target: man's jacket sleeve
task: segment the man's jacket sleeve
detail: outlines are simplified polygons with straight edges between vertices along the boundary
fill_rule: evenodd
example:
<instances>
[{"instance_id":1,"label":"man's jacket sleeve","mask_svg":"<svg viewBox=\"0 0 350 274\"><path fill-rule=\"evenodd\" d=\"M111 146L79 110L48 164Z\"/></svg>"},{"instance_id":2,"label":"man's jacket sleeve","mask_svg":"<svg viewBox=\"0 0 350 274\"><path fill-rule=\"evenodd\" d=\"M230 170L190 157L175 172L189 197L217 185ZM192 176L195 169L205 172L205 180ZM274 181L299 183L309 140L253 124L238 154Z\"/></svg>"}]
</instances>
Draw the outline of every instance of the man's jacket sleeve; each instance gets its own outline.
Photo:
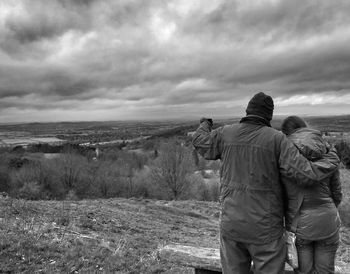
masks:
<instances>
[{"instance_id":1,"label":"man's jacket sleeve","mask_svg":"<svg viewBox=\"0 0 350 274\"><path fill-rule=\"evenodd\" d=\"M212 131L211 130L209 124L205 121L200 124L193 137L192 142L193 145L196 149L205 159L210 160L216 160L221 158L222 148L222 132L223 128L221 127Z\"/></svg>"},{"instance_id":2,"label":"man's jacket sleeve","mask_svg":"<svg viewBox=\"0 0 350 274\"><path fill-rule=\"evenodd\" d=\"M329 153L325 154L323 158L317 161L313 162L306 159L299 151L291 141L284 136L282 136L280 147L279 163L280 171L283 181L283 177L291 178L295 179L296 183L301 186L309 186L330 176L336 171L340 162L339 158L336 153L331 149Z\"/></svg>"},{"instance_id":3,"label":"man's jacket sleeve","mask_svg":"<svg viewBox=\"0 0 350 274\"><path fill-rule=\"evenodd\" d=\"M330 186L331 196L336 206L339 207L337 206L341 203L342 197L342 191L340 177L339 173L339 169L338 168L331 178L330 182Z\"/></svg>"}]
</instances>

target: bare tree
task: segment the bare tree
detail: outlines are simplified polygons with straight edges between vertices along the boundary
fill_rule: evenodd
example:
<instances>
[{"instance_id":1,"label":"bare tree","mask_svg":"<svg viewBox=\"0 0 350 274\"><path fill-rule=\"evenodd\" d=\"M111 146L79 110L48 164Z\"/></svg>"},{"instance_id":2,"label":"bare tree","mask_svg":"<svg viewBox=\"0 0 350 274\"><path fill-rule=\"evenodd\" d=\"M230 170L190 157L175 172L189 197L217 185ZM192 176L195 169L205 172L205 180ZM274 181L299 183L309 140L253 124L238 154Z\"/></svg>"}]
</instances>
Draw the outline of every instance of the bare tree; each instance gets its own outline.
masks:
<instances>
[{"instance_id":1,"label":"bare tree","mask_svg":"<svg viewBox=\"0 0 350 274\"><path fill-rule=\"evenodd\" d=\"M159 156L155 161L155 165L152 169L152 176L156 182L170 192L170 198L177 199L188 189L189 183L188 177L193 174L194 168L194 164L192 155L190 150L186 147L173 140L165 143L161 146Z\"/></svg>"},{"instance_id":2,"label":"bare tree","mask_svg":"<svg viewBox=\"0 0 350 274\"><path fill-rule=\"evenodd\" d=\"M65 191L68 193L69 190L75 189L78 187L82 187L78 185L81 182L83 170L86 165L86 158L76 154L72 153L65 153L58 159L55 162L57 166L56 169L56 173L60 182L61 182L64 187Z\"/></svg>"}]
</instances>

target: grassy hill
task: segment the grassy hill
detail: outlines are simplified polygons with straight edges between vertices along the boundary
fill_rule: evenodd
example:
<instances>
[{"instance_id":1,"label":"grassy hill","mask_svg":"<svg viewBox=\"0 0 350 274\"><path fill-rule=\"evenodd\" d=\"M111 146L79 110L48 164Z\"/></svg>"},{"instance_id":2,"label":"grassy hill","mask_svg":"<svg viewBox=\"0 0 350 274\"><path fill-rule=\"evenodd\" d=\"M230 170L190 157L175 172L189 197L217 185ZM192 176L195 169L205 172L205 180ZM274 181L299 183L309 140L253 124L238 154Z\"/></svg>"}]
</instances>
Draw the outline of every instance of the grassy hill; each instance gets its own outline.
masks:
<instances>
[{"instance_id":1,"label":"grassy hill","mask_svg":"<svg viewBox=\"0 0 350 274\"><path fill-rule=\"evenodd\" d=\"M29 201L0 197L0 273L156 273L192 273L189 269L159 260L158 251L162 246L171 243L208 247L219 247L218 223L219 219L219 204L212 202L184 201L163 201L140 199L111 199L72 201ZM350 264L350 228L345 226L340 229L342 238L337 257L338 264L345 265ZM342 172L342 177L345 189L346 203L350 200L349 172Z\"/></svg>"},{"instance_id":2,"label":"grassy hill","mask_svg":"<svg viewBox=\"0 0 350 274\"><path fill-rule=\"evenodd\" d=\"M158 249L168 243L179 243L206 246L218 246L218 217L219 207L218 203L188 201L176 202L149 200L123 199L90 200L78 201L30 201L7 199L1 198L0 203L0 272L5 273L106 273L162 273L168 271L168 273L186 273L186 269L182 269L164 262L159 261L157 254Z\"/></svg>"}]
</instances>

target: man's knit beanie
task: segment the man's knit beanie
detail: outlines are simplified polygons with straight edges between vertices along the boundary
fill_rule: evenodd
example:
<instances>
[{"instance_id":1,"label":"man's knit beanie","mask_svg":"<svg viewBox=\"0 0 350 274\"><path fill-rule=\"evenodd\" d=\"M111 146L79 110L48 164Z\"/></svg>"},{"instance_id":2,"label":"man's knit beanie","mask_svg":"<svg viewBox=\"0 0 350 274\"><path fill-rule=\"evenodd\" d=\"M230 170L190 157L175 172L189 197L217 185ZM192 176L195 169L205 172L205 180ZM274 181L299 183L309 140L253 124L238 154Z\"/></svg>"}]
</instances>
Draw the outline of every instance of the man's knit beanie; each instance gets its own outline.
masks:
<instances>
[{"instance_id":1,"label":"man's knit beanie","mask_svg":"<svg viewBox=\"0 0 350 274\"><path fill-rule=\"evenodd\" d=\"M260 93L255 94L249 102L246 110L246 114L249 115L256 115L264 118L269 121L271 121L273 115L274 105L272 97L262 92L258 92Z\"/></svg>"}]
</instances>

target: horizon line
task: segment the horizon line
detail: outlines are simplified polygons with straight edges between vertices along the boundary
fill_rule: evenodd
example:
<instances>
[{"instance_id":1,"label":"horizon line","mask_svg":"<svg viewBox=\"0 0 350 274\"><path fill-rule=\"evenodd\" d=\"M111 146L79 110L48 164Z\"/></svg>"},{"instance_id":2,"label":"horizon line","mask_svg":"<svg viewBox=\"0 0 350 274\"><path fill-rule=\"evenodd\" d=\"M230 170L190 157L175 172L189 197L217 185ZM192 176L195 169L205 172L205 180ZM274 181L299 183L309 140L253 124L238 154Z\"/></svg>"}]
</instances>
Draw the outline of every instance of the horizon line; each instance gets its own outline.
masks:
<instances>
[{"instance_id":1,"label":"horizon line","mask_svg":"<svg viewBox=\"0 0 350 274\"><path fill-rule=\"evenodd\" d=\"M106 122L104 123L113 122L156 122L179 121L187 121L185 122L195 121L199 120L202 116L196 116L198 117L191 116L193 117L186 118L180 117L182 118L148 118L140 119L132 118L128 119L112 120L72 120L50 121L29 121L7 122L0 122L0 125L12 125L33 124L44 124L51 123L49 124L60 123L101 123ZM350 116L350 114L323 114L319 115L311 114L298 114L298 116L311 118L312 117L322 118L323 117L333 117ZM218 120L222 120L239 119L245 116L228 116L218 115L220 116L215 116L209 117ZM292 114L277 114L273 116L272 121L275 118L281 118L290 116Z\"/></svg>"}]
</instances>

